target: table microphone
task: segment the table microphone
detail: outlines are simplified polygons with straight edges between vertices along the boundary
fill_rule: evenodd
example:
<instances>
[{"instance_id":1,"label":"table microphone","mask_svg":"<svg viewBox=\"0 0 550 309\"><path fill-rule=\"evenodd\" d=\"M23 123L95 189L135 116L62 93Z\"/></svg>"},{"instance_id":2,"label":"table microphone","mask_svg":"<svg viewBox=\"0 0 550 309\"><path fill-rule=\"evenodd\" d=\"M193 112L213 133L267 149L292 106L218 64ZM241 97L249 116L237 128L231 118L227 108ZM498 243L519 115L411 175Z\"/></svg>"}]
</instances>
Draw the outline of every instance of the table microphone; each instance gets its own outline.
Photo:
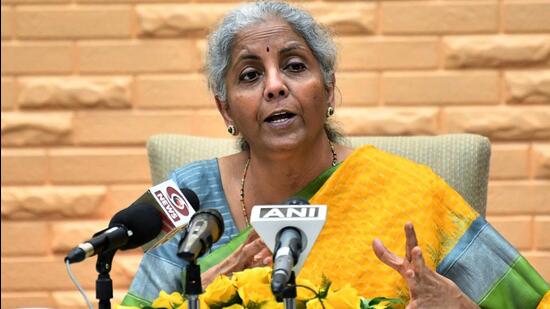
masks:
<instances>
[{"instance_id":1,"label":"table microphone","mask_svg":"<svg viewBox=\"0 0 550 309\"><path fill-rule=\"evenodd\" d=\"M196 260L210 249L212 245L220 239L224 231L224 225L223 218L219 212L215 209L210 208L197 211L192 217L180 241L178 248L177 255L181 258L191 263L196 261Z\"/></svg>"}]
</instances>

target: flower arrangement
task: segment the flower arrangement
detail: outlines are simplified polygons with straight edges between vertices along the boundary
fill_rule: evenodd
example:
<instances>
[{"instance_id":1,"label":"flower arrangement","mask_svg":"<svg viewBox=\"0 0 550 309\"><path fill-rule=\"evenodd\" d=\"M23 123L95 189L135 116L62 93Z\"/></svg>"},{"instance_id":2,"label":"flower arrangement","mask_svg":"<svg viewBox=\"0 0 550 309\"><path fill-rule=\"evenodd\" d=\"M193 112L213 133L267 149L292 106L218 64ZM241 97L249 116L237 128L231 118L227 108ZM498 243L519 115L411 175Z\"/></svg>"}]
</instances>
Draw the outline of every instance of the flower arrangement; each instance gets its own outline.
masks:
<instances>
[{"instance_id":1,"label":"flower arrangement","mask_svg":"<svg viewBox=\"0 0 550 309\"><path fill-rule=\"evenodd\" d=\"M277 302L271 291L271 267L245 269L244 271L233 273L231 278L221 275L214 280L205 290L203 294L199 296L200 308L221 309L261 309L265 308L272 309L284 309L284 303ZM349 285L337 290L332 289L330 280L324 278L319 288L307 280L297 279L297 295L296 300L297 308L312 309L379 309L390 308L394 305L401 304L399 299L381 297L366 299L359 296L357 291ZM177 292L169 294L162 290L149 308L187 309L187 302L181 294ZM133 307L119 306L118 309L133 309Z\"/></svg>"}]
</instances>

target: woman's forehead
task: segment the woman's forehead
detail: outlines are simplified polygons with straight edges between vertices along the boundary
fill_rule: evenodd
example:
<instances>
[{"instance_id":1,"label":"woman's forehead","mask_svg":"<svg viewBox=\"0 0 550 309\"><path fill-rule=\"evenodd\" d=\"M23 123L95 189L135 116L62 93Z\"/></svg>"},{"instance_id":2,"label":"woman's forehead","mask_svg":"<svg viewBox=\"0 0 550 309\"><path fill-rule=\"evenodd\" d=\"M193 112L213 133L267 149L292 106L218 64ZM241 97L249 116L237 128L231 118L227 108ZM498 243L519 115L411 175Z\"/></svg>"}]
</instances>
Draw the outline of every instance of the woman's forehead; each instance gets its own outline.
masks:
<instances>
[{"instance_id":1,"label":"woman's forehead","mask_svg":"<svg viewBox=\"0 0 550 309\"><path fill-rule=\"evenodd\" d=\"M257 23L243 29L237 34L234 46L232 52L233 56L236 56L245 53L257 52L261 50L269 51L269 49L274 51L291 47L295 48L298 47L307 48L307 44L301 36L295 32L293 28L286 22L280 19L271 18L263 22Z\"/></svg>"}]
</instances>

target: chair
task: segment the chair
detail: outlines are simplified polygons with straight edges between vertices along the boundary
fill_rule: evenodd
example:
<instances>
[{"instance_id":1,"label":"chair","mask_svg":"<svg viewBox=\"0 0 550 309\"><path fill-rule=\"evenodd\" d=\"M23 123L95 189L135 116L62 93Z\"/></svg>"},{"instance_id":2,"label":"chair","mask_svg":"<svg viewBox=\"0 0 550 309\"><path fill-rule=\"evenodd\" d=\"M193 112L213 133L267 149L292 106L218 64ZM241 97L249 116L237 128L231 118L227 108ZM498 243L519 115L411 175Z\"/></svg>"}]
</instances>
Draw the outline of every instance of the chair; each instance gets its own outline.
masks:
<instances>
[{"instance_id":1,"label":"chair","mask_svg":"<svg viewBox=\"0 0 550 309\"><path fill-rule=\"evenodd\" d=\"M349 146L356 147L367 144L371 144L382 150L402 156L419 163L429 166L468 201L471 206L484 216L486 209L488 176L490 152L490 143L488 139L479 135L467 134L450 134L440 136L354 137L347 138ZM233 139L224 139L168 134L153 135L148 139L147 148L153 184L160 183L168 177L170 171L191 161L214 158L237 152L236 143Z\"/></svg>"}]
</instances>

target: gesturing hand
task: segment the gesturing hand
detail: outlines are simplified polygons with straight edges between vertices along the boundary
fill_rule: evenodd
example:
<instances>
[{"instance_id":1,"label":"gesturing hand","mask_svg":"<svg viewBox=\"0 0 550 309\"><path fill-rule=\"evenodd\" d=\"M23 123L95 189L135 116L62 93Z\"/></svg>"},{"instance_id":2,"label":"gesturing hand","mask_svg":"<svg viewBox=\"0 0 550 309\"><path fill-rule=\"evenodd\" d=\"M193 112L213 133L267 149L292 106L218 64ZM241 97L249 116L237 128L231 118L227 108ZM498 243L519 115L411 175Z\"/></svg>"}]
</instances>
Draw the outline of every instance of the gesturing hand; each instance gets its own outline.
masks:
<instances>
[{"instance_id":1,"label":"gesturing hand","mask_svg":"<svg viewBox=\"0 0 550 309\"><path fill-rule=\"evenodd\" d=\"M389 251L378 238L373 241L373 248L376 255L381 261L395 270L406 280L409 289L410 297L410 302L406 308L408 309L425 308L480 308L466 295L465 295L455 283L426 266L417 239L413 224L409 222L405 225L406 245L406 256L402 258Z\"/></svg>"},{"instance_id":2,"label":"gesturing hand","mask_svg":"<svg viewBox=\"0 0 550 309\"><path fill-rule=\"evenodd\" d=\"M202 284L204 288L209 284L219 275L229 275L235 272L250 268L272 265L272 254L255 231L252 231L243 245L242 245L225 259L202 274Z\"/></svg>"},{"instance_id":3,"label":"gesturing hand","mask_svg":"<svg viewBox=\"0 0 550 309\"><path fill-rule=\"evenodd\" d=\"M259 238L258 234L254 231L252 231L244 245L241 246L237 251L238 258L238 262L240 262L240 269L234 271L236 271L248 268L260 267L267 266L272 264L272 254L263 241Z\"/></svg>"}]
</instances>

